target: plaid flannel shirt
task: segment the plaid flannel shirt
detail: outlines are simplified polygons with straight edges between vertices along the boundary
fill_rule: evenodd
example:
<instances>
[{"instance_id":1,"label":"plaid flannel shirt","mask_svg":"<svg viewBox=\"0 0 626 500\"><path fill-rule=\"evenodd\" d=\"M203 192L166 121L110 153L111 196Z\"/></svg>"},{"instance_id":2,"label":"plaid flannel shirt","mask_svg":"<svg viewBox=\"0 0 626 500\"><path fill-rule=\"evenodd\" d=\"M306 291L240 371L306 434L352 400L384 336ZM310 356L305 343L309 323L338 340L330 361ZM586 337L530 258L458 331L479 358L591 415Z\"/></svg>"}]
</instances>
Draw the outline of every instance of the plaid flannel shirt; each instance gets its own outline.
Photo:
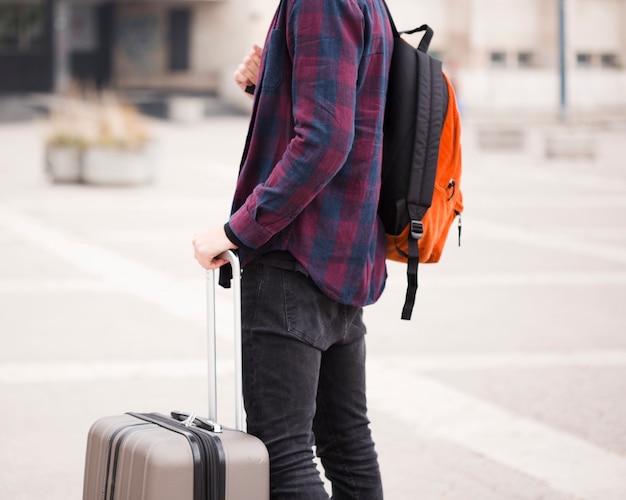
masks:
<instances>
[{"instance_id":1,"label":"plaid flannel shirt","mask_svg":"<svg viewBox=\"0 0 626 500\"><path fill-rule=\"evenodd\" d=\"M283 0L275 14L264 47L249 131L233 203L232 214L226 228L228 236L239 245L243 267L256 256L271 250L287 250L302 264L319 288L337 302L361 306L375 302L382 292L386 279L384 231L377 216L381 170L383 117L389 65L394 41L382 2L378 0Z\"/></svg>"}]
</instances>

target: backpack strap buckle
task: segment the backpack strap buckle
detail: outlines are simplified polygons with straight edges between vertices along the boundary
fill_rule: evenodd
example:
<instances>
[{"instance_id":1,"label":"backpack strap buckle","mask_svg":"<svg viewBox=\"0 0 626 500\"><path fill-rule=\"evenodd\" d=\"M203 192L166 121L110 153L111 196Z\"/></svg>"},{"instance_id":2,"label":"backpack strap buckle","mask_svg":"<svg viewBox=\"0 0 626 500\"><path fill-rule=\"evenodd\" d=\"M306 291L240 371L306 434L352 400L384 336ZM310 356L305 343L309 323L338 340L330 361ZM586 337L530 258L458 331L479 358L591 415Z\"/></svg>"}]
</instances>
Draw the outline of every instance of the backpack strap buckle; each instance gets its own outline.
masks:
<instances>
[{"instance_id":1,"label":"backpack strap buckle","mask_svg":"<svg viewBox=\"0 0 626 500\"><path fill-rule=\"evenodd\" d=\"M412 238L416 240L418 240L422 238L424 231L422 222L418 220L411 220L410 223L410 233Z\"/></svg>"}]
</instances>

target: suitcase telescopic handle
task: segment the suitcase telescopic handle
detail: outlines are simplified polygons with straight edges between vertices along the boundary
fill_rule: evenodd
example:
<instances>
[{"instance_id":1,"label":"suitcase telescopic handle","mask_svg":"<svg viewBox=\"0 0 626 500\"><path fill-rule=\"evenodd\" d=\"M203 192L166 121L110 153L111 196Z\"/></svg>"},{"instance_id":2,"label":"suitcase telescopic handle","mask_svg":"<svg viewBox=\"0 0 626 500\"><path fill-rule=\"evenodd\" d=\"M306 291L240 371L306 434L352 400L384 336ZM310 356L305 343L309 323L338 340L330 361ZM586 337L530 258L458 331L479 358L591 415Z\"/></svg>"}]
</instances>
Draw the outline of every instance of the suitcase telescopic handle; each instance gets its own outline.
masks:
<instances>
[{"instance_id":1,"label":"suitcase telescopic handle","mask_svg":"<svg viewBox=\"0 0 626 500\"><path fill-rule=\"evenodd\" d=\"M231 250L223 253L218 256L228 261L232 267L232 288L234 296L234 335L235 379L235 429L244 431L243 387L242 378L242 344L241 321L241 270L238 256ZM208 419L217 423L217 378L216 337L216 307L215 303L216 293L216 280L215 276L218 270L207 270L206 274L207 296L207 321L208 355L209 395L209 406Z\"/></svg>"}]
</instances>

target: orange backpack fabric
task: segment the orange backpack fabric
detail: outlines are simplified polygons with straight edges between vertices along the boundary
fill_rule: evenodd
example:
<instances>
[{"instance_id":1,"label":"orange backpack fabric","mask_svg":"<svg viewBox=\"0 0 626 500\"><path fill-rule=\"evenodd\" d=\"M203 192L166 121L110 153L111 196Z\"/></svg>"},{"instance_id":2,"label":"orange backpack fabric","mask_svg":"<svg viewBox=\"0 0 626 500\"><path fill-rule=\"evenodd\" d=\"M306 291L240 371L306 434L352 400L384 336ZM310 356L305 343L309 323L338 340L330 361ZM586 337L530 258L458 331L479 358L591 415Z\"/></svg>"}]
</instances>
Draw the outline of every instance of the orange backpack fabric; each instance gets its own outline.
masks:
<instances>
[{"instance_id":1,"label":"orange backpack fabric","mask_svg":"<svg viewBox=\"0 0 626 500\"><path fill-rule=\"evenodd\" d=\"M461 124L454 90L448 77L444 74L448 92L448 106L442 128L432 204L423 217L423 236L418 240L419 256L419 263L435 263L439 261L451 226L454 220L463 210L463 198L461 188L462 160L461 143ZM387 258L394 261L406 263L408 259L408 245L410 229L410 223L399 235L387 234ZM460 221L459 223L459 243L460 241Z\"/></svg>"}]
</instances>

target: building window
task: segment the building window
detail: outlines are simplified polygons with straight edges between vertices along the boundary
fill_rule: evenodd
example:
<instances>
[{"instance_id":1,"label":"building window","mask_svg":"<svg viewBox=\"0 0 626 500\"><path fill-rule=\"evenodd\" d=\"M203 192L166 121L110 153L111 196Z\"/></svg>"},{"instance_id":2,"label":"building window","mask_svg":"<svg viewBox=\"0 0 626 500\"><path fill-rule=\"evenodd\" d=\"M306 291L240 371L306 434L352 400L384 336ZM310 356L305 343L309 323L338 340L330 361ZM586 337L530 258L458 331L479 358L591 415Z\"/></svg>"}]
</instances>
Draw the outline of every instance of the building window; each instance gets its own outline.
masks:
<instances>
[{"instance_id":1,"label":"building window","mask_svg":"<svg viewBox=\"0 0 626 500\"><path fill-rule=\"evenodd\" d=\"M578 53L576 56L577 66L579 67L583 67L587 68L592 66L592 55L589 53Z\"/></svg>"},{"instance_id":2,"label":"building window","mask_svg":"<svg viewBox=\"0 0 626 500\"><path fill-rule=\"evenodd\" d=\"M46 5L43 0L28 3L16 2L0 3L0 50L5 51L17 51L21 52L32 51L38 51L44 49L46 30Z\"/></svg>"},{"instance_id":3,"label":"building window","mask_svg":"<svg viewBox=\"0 0 626 500\"><path fill-rule=\"evenodd\" d=\"M498 51L495 51L491 52L490 57L491 66L498 67L502 67L506 66L506 53L504 52Z\"/></svg>"},{"instance_id":4,"label":"building window","mask_svg":"<svg viewBox=\"0 0 626 500\"><path fill-rule=\"evenodd\" d=\"M173 9L169 11L168 19L169 49L169 69L172 71L185 71L189 69L190 26L191 14L190 9Z\"/></svg>"},{"instance_id":5,"label":"building window","mask_svg":"<svg viewBox=\"0 0 626 500\"><path fill-rule=\"evenodd\" d=\"M618 58L616 54L610 53L604 53L606 54L601 54L600 58L601 66L605 68L618 68L619 66Z\"/></svg>"},{"instance_id":6,"label":"building window","mask_svg":"<svg viewBox=\"0 0 626 500\"><path fill-rule=\"evenodd\" d=\"M528 52L521 52L517 54L517 58L518 66L521 67L525 68L529 68L534 66L534 58L532 53Z\"/></svg>"}]
</instances>

